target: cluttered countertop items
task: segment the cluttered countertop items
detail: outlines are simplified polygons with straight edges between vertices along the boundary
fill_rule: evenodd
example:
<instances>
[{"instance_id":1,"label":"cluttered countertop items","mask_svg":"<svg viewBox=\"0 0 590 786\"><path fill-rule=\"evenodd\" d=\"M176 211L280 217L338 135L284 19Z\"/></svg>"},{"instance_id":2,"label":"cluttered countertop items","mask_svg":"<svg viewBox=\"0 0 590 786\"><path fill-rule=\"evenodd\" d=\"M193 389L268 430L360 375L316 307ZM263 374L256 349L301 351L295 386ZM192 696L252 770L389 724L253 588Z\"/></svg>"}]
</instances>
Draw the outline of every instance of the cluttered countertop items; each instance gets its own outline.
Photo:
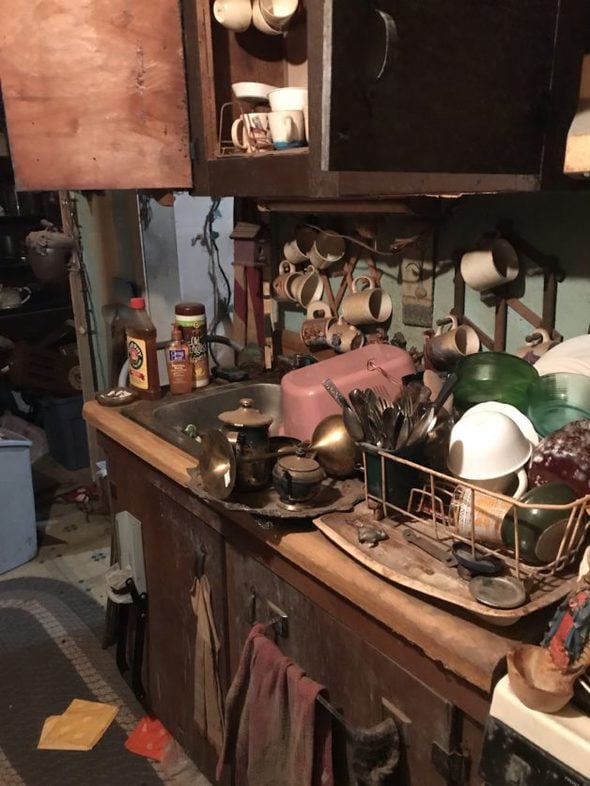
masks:
<instances>
[{"instance_id":1,"label":"cluttered countertop items","mask_svg":"<svg viewBox=\"0 0 590 786\"><path fill-rule=\"evenodd\" d=\"M153 403L146 421L145 401L127 407L124 413L199 457L191 471L190 489L202 498L273 521L310 517L327 537L368 568L395 583L459 607L496 624L509 624L562 598L575 584L577 567L587 539L590 486L590 379L582 366L590 356L590 337L582 336L555 346L541 332L516 353L481 351L475 330L451 317L425 342L425 368L417 370L411 355L398 347L376 342L285 373L279 384L265 381L208 388L199 394L186 392L209 383L204 309L198 304L179 304L166 354L172 393L184 394ZM155 361L155 333L139 298L133 306L137 318L128 330L130 388L140 397L157 399L161 394ZM362 304L367 305L374 288L367 288ZM198 408L191 403L200 395Z\"/></svg>"}]
</instances>

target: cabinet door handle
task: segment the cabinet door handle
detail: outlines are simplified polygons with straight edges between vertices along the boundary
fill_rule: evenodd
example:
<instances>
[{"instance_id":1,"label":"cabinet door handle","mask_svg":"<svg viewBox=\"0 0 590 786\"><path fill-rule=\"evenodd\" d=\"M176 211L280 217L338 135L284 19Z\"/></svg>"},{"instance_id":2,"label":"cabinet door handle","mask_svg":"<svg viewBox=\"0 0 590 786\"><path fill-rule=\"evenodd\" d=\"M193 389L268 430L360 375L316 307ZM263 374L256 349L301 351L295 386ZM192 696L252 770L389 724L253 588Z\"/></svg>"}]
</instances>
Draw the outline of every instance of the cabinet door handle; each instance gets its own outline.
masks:
<instances>
[{"instance_id":1,"label":"cabinet door handle","mask_svg":"<svg viewBox=\"0 0 590 786\"><path fill-rule=\"evenodd\" d=\"M397 26L393 17L389 14L379 9L375 9L376 13L380 16L384 24L385 31L384 32L385 39L384 43L383 58L381 65L375 77L375 81L379 81L384 74L390 61L392 61L399 41Z\"/></svg>"},{"instance_id":2,"label":"cabinet door handle","mask_svg":"<svg viewBox=\"0 0 590 786\"><path fill-rule=\"evenodd\" d=\"M205 563L207 555L207 552L204 546L201 545L199 552L196 558L195 565L195 576L199 579L203 576L205 567Z\"/></svg>"},{"instance_id":3,"label":"cabinet door handle","mask_svg":"<svg viewBox=\"0 0 590 786\"><path fill-rule=\"evenodd\" d=\"M249 600L248 598L247 616L249 623L253 625L256 620L256 591L253 586L250 591Z\"/></svg>"}]
</instances>

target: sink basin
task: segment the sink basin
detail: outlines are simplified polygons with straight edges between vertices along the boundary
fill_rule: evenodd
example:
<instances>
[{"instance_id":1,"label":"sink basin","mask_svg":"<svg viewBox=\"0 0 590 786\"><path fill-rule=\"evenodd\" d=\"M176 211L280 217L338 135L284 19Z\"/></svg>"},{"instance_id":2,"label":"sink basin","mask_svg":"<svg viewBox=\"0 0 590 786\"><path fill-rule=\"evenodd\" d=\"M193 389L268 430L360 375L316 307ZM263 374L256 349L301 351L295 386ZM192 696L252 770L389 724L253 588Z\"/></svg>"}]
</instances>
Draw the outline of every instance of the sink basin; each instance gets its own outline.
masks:
<instances>
[{"instance_id":1,"label":"sink basin","mask_svg":"<svg viewBox=\"0 0 590 786\"><path fill-rule=\"evenodd\" d=\"M253 398L254 406L274 418L270 428L270 435L277 435L281 426L281 391L280 384L265 382L242 382L229 385L213 386L181 396L168 398L163 401L155 402L141 401L124 408L123 414L158 435L163 439L198 458L199 444L182 432L188 424L194 424L199 434L213 428L222 427L217 417L221 412L238 408L240 399L245 398Z\"/></svg>"}]
</instances>

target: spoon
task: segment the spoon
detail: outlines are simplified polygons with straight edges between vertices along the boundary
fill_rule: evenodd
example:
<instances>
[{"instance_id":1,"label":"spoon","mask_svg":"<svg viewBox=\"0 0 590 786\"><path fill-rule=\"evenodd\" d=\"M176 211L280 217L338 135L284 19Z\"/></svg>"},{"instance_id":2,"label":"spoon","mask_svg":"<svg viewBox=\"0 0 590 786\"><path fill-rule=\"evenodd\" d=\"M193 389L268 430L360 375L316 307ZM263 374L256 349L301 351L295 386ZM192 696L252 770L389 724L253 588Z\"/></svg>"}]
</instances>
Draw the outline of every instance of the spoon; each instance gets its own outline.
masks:
<instances>
[{"instance_id":1,"label":"spoon","mask_svg":"<svg viewBox=\"0 0 590 786\"><path fill-rule=\"evenodd\" d=\"M447 377L435 401L429 404L408 435L405 444L407 447L420 441L430 433L435 426L438 414L453 390L458 380L457 374L453 373Z\"/></svg>"},{"instance_id":2,"label":"spoon","mask_svg":"<svg viewBox=\"0 0 590 786\"><path fill-rule=\"evenodd\" d=\"M363 393L360 389L356 388L349 393L350 402L361 422L364 434L364 439L372 443L375 439L375 435L373 432L373 425L370 419L367 404Z\"/></svg>"},{"instance_id":3,"label":"spoon","mask_svg":"<svg viewBox=\"0 0 590 786\"><path fill-rule=\"evenodd\" d=\"M350 437L356 442L365 440L365 430L361 421L357 413L351 406L345 397L332 380L328 378L321 383L326 390L339 405L342 409L342 417L347 431Z\"/></svg>"}]
</instances>

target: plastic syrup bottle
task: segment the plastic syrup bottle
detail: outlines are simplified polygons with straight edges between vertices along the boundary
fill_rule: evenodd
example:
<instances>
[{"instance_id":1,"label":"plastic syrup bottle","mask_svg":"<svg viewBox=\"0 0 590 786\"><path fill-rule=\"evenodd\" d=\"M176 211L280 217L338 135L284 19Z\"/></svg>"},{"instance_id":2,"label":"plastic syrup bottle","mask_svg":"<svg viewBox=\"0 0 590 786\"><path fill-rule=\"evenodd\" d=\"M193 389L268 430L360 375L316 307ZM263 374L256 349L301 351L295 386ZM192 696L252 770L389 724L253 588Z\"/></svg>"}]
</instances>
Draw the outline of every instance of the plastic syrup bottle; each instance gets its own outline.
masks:
<instances>
[{"instance_id":1,"label":"plastic syrup bottle","mask_svg":"<svg viewBox=\"0 0 590 786\"><path fill-rule=\"evenodd\" d=\"M129 305L132 310L132 317L126 328L127 353L129 362L129 385L140 397L148 399L159 399L162 395L158 369L156 339L156 329L145 309L145 301L143 297L130 298Z\"/></svg>"},{"instance_id":2,"label":"plastic syrup bottle","mask_svg":"<svg viewBox=\"0 0 590 786\"><path fill-rule=\"evenodd\" d=\"M174 323L172 325L172 340L166 350L166 360L168 373L170 393L177 395L191 392L193 384L193 365L190 358L188 344L184 341L181 327Z\"/></svg>"}]
</instances>

